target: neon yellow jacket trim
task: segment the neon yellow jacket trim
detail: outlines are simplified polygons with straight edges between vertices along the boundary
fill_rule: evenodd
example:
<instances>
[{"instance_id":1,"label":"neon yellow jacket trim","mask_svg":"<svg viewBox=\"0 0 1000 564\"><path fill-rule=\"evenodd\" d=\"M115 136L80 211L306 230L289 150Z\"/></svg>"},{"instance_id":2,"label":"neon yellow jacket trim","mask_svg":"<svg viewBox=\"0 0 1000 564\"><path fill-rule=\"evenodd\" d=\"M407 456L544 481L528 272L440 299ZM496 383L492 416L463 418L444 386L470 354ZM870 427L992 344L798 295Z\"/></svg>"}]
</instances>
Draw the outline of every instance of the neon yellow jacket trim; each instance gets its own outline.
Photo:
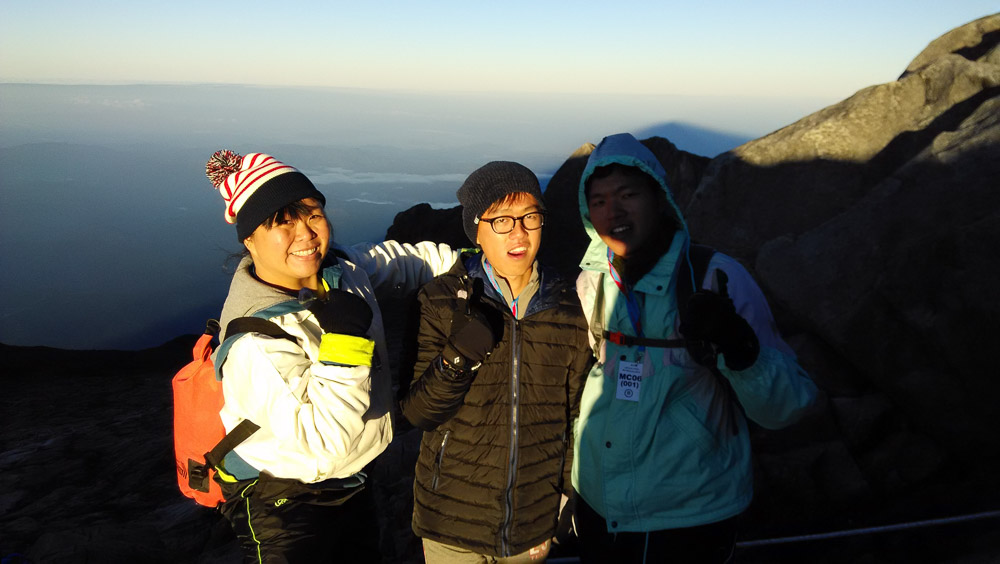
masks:
<instances>
[{"instance_id":1,"label":"neon yellow jacket trim","mask_svg":"<svg viewBox=\"0 0 1000 564\"><path fill-rule=\"evenodd\" d=\"M324 333L321 338L318 360L325 364L334 364L350 366L370 366L376 342L367 338L335 333Z\"/></svg>"}]
</instances>

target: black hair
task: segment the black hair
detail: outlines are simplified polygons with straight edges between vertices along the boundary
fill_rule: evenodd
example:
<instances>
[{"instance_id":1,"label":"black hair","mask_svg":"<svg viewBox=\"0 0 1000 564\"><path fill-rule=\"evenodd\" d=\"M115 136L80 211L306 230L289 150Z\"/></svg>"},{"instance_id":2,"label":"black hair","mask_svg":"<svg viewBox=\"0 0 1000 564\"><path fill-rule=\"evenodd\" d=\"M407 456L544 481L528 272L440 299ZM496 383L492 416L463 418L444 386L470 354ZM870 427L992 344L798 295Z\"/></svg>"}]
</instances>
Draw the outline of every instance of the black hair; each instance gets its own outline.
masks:
<instances>
[{"instance_id":1,"label":"black hair","mask_svg":"<svg viewBox=\"0 0 1000 564\"><path fill-rule=\"evenodd\" d=\"M617 172L625 176L634 177L643 179L647 187L652 190L656 197L665 199L666 195L662 187L658 181L640 168L619 163L613 163L595 168L587 179L584 186L585 194L585 198L589 199L592 180L605 178Z\"/></svg>"},{"instance_id":2,"label":"black hair","mask_svg":"<svg viewBox=\"0 0 1000 564\"><path fill-rule=\"evenodd\" d=\"M321 210L325 217L325 210L322 204L315 206L308 205L304 200L298 200L279 209L261 223L269 231L277 221L293 217L306 218L317 209ZM248 256L249 253L245 246L239 251L232 254L227 258L226 263L235 261L237 264L243 257ZM333 226L327 217L327 223L329 231L329 239L331 243L334 241L334 231Z\"/></svg>"},{"instance_id":3,"label":"black hair","mask_svg":"<svg viewBox=\"0 0 1000 564\"><path fill-rule=\"evenodd\" d=\"M585 197L589 198L591 184L594 179L599 179L607 177L617 172L627 176L643 178L649 187L658 193L662 193L663 191L657 180L638 167L631 166L619 163L613 163L595 168L585 182Z\"/></svg>"},{"instance_id":4,"label":"black hair","mask_svg":"<svg viewBox=\"0 0 1000 564\"><path fill-rule=\"evenodd\" d=\"M666 193L661 184L652 176L640 168L619 163L612 163L594 169L584 184L585 198L589 202L590 189L593 180L605 178L618 172L625 176L643 179L646 187L651 190L657 202L662 206L664 223L674 228L679 228L679 223L671 210Z\"/></svg>"},{"instance_id":5,"label":"black hair","mask_svg":"<svg viewBox=\"0 0 1000 564\"><path fill-rule=\"evenodd\" d=\"M314 212L317 208L324 212L322 204L315 206L309 205L303 200L298 200L279 209L261 224L269 231L277 221L295 217L305 218Z\"/></svg>"},{"instance_id":6,"label":"black hair","mask_svg":"<svg viewBox=\"0 0 1000 564\"><path fill-rule=\"evenodd\" d=\"M540 211L544 211L545 207L544 202L534 197L534 194L527 192L511 192L489 205L483 213L492 208L496 208L513 205L517 202L523 199L530 198L536 199L537 206Z\"/></svg>"}]
</instances>

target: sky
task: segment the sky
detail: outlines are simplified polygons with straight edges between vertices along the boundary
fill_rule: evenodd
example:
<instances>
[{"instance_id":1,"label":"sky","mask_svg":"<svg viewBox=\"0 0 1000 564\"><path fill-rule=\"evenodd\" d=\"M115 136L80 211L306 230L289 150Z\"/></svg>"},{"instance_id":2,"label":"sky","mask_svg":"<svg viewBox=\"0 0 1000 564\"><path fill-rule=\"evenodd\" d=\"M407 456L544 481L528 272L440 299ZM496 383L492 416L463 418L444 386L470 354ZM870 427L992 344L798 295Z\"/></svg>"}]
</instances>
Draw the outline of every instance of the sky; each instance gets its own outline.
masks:
<instances>
[{"instance_id":1,"label":"sky","mask_svg":"<svg viewBox=\"0 0 1000 564\"><path fill-rule=\"evenodd\" d=\"M130 83L209 83L385 89L425 92L490 92L776 96L841 99L866 86L893 80L929 42L950 29L997 11L996 0L843 0L833 1L765 0L755 2L627 0L613 2L521 0L503 2L447 1L337 1L237 2L101 0L0 0L0 82L113 84Z\"/></svg>"},{"instance_id":2,"label":"sky","mask_svg":"<svg viewBox=\"0 0 1000 564\"><path fill-rule=\"evenodd\" d=\"M396 214L420 202L452 207L457 186L472 170L491 160L515 160L529 166L544 183L577 147L617 132L666 137L680 149L711 157L842 101L865 87L894 81L930 42L953 28L995 12L997 0L881 0L719 2L510 0L506 2L257 2L0 0L0 343L78 348L145 348L202 328L208 316L217 316L232 274L223 267L240 245L222 216L222 202L203 174L205 159L217 149L268 153L304 171L326 195L338 243L381 240ZM52 331L52 318L71 330Z\"/></svg>"}]
</instances>

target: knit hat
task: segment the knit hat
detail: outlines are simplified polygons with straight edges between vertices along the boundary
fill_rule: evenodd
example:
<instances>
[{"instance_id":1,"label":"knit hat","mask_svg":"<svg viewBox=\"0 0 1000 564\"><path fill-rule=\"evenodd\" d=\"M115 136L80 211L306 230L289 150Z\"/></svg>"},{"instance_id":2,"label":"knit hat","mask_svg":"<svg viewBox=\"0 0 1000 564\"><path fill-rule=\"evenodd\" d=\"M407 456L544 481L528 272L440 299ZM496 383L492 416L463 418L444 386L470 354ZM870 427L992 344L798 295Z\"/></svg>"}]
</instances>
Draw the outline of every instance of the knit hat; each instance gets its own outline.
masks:
<instances>
[{"instance_id":1,"label":"knit hat","mask_svg":"<svg viewBox=\"0 0 1000 564\"><path fill-rule=\"evenodd\" d=\"M241 242L251 235L253 231L275 213L289 204L310 197L325 205L325 198L304 174L268 155L260 153L250 153L243 157L230 150L222 150L213 154L206 164L206 174L214 186L218 188L226 204L225 219L230 224L236 224L238 238Z\"/></svg>"},{"instance_id":2,"label":"knit hat","mask_svg":"<svg viewBox=\"0 0 1000 564\"><path fill-rule=\"evenodd\" d=\"M477 236L477 227L476 220L491 206L509 194L521 192L529 194L537 200L540 206L544 209L544 202L538 179L532 171L519 163L504 161L493 161L472 172L457 192L457 196L463 208L463 227L470 240L475 243Z\"/></svg>"}]
</instances>

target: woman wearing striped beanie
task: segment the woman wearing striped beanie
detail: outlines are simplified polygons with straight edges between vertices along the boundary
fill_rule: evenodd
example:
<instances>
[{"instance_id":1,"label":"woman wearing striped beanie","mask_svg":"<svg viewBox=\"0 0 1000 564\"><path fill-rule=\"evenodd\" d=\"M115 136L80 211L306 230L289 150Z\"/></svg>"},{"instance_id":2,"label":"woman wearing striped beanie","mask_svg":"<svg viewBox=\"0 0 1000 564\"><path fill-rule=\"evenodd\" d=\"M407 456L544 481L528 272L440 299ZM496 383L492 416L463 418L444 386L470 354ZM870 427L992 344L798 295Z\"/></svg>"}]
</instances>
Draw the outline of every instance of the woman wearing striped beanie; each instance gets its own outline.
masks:
<instances>
[{"instance_id":1,"label":"woman wearing striped beanie","mask_svg":"<svg viewBox=\"0 0 1000 564\"><path fill-rule=\"evenodd\" d=\"M333 244L323 196L303 173L267 154L252 153L242 156L230 151L218 151L207 162L206 173L225 201L225 221L236 226L237 236L247 251L234 276L219 322L224 329L234 319L250 316L268 320L286 333L276 338L270 331L224 334L216 364L226 402L219 415L228 433L246 419L260 427L227 455L215 474L227 499L221 509L232 525L248 561L378 561L377 528L366 469L392 440L392 397L388 357L380 311L373 292L382 287L407 292L451 266L457 255L447 246L427 242L406 246L391 241L348 248Z\"/></svg>"}]
</instances>

